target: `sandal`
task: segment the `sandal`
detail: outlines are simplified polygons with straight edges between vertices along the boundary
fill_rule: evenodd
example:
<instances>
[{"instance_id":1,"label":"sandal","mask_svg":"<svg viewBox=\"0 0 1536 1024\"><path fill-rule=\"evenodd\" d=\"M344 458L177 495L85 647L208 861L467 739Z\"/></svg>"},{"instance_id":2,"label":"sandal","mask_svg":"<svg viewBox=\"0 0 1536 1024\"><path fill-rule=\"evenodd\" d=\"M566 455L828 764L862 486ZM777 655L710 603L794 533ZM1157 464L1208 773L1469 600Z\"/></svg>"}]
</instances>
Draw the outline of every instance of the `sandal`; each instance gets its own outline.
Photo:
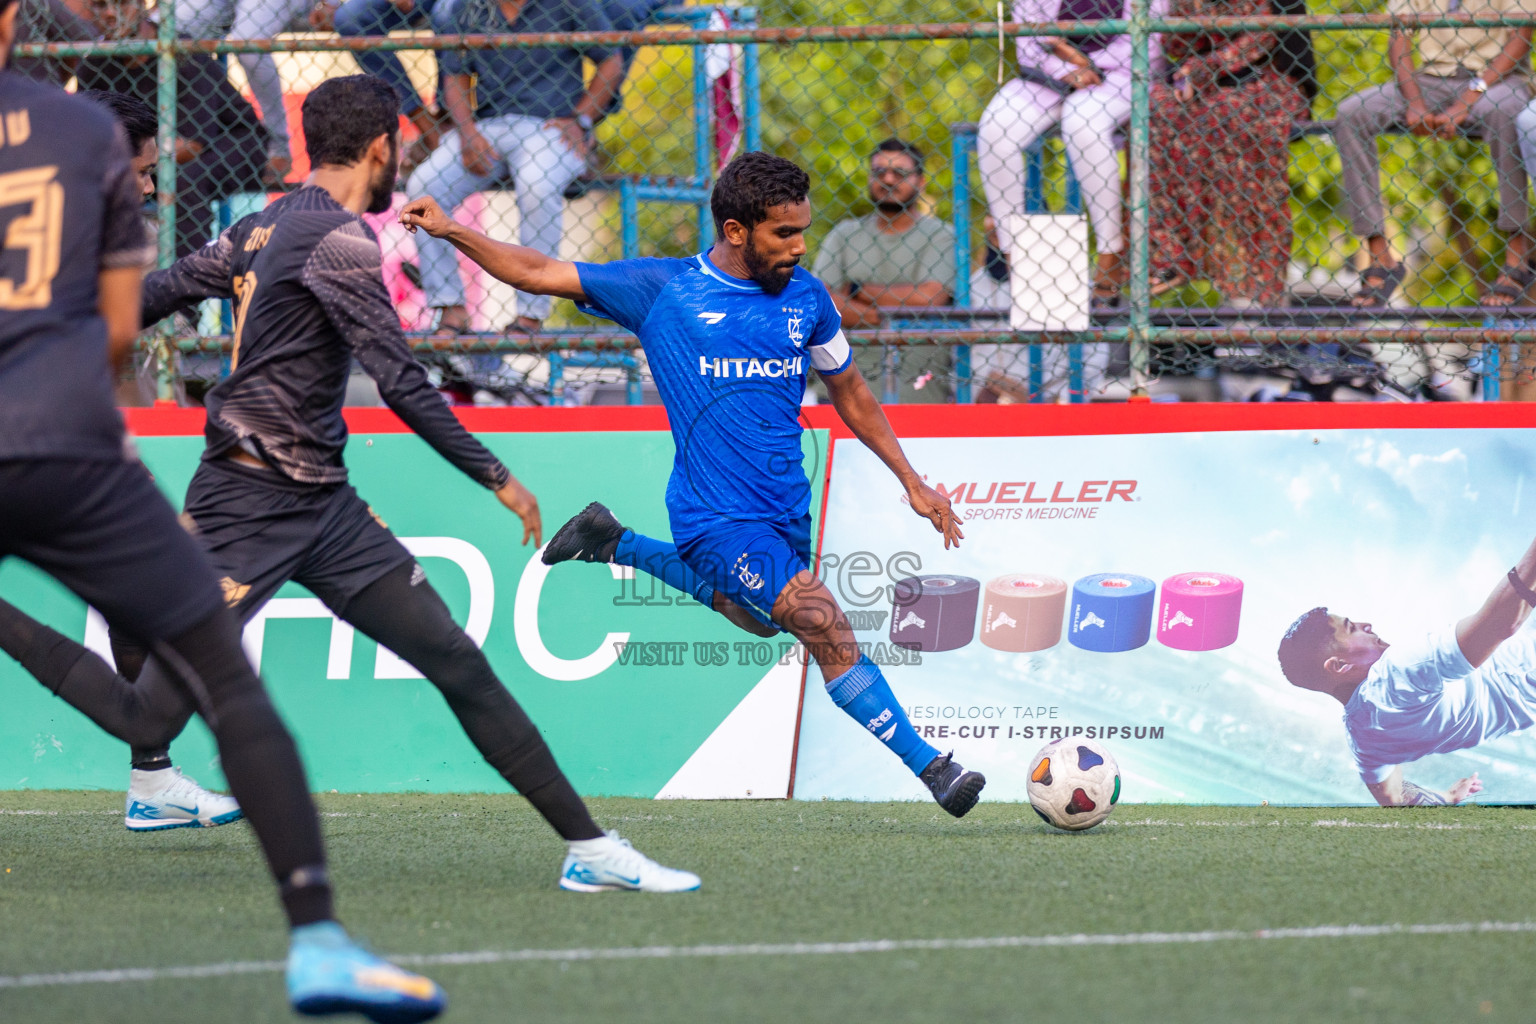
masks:
<instances>
[{"instance_id":1,"label":"sandal","mask_svg":"<svg viewBox=\"0 0 1536 1024\"><path fill-rule=\"evenodd\" d=\"M1508 308L1517 304L1536 279L1536 268L1532 268L1527 262L1523 261L1517 266L1504 266L1497 280L1484 294L1479 301L1479 305L1495 308Z\"/></svg>"},{"instance_id":2,"label":"sandal","mask_svg":"<svg viewBox=\"0 0 1536 1024\"><path fill-rule=\"evenodd\" d=\"M1358 308L1386 305L1406 277L1406 265L1399 261L1392 269L1374 262L1361 274L1359 289L1351 300L1351 304Z\"/></svg>"},{"instance_id":3,"label":"sandal","mask_svg":"<svg viewBox=\"0 0 1536 1024\"><path fill-rule=\"evenodd\" d=\"M1157 297L1182 287L1189 283L1189 278L1180 271L1172 267L1166 267L1152 271L1150 278L1150 297Z\"/></svg>"}]
</instances>

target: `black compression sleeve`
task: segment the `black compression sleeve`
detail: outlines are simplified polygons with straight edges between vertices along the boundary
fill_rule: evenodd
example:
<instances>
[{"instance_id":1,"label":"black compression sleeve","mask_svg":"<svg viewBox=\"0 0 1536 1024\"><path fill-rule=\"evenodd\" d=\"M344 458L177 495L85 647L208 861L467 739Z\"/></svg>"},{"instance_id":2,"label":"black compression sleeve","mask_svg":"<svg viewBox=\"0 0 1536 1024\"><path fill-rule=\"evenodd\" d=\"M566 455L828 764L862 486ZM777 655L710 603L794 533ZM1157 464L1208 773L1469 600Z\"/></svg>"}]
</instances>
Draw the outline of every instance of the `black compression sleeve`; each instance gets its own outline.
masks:
<instances>
[{"instance_id":1,"label":"black compression sleeve","mask_svg":"<svg viewBox=\"0 0 1536 1024\"><path fill-rule=\"evenodd\" d=\"M494 673L483 653L453 620L445 604L429 584L410 585L415 564L407 561L363 590L342 611L340 616L420 670L441 692L470 739L485 758L517 791L521 792L565 840L595 839L603 834L553 756L537 728Z\"/></svg>"}]
</instances>

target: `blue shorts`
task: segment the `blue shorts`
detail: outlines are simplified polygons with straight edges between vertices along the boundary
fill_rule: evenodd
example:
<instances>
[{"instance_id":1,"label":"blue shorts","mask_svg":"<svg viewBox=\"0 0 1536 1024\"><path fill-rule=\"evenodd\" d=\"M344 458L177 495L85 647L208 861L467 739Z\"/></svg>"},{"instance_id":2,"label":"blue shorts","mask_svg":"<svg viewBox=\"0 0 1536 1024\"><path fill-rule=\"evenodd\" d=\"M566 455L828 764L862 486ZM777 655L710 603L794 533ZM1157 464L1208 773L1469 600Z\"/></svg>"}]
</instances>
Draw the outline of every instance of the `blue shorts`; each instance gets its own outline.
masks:
<instances>
[{"instance_id":1,"label":"blue shorts","mask_svg":"<svg viewBox=\"0 0 1536 1024\"><path fill-rule=\"evenodd\" d=\"M810 568L810 535L811 519L808 514L787 524L720 519L704 527L701 532L685 538L674 535L679 553L684 563L715 588L764 623L782 629L772 618L772 609L779 595L795 576Z\"/></svg>"}]
</instances>

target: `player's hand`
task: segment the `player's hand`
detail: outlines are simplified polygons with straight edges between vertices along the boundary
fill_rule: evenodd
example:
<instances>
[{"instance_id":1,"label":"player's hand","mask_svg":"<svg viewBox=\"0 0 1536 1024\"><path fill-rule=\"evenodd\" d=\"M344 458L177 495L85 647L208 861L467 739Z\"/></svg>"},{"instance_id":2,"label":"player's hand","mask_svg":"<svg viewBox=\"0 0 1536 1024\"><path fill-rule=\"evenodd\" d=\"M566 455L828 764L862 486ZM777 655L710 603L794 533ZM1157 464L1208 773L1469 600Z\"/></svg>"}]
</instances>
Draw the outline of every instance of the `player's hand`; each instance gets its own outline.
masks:
<instances>
[{"instance_id":1,"label":"player's hand","mask_svg":"<svg viewBox=\"0 0 1536 1024\"><path fill-rule=\"evenodd\" d=\"M1470 777L1461 779L1451 787L1446 794L1447 802L1451 804L1457 804L1471 796L1482 791L1483 787L1477 772Z\"/></svg>"},{"instance_id":2,"label":"player's hand","mask_svg":"<svg viewBox=\"0 0 1536 1024\"><path fill-rule=\"evenodd\" d=\"M467 131L460 130L461 146L461 157L464 167L473 174L484 177L491 175L502 157L481 133L472 128Z\"/></svg>"},{"instance_id":3,"label":"player's hand","mask_svg":"<svg viewBox=\"0 0 1536 1024\"><path fill-rule=\"evenodd\" d=\"M536 547L542 546L542 522L538 502L534 495L516 479L512 478L502 487L496 491L496 495L503 505L519 517L522 521L524 528L522 544L526 546L531 538Z\"/></svg>"},{"instance_id":4,"label":"player's hand","mask_svg":"<svg viewBox=\"0 0 1536 1024\"><path fill-rule=\"evenodd\" d=\"M429 196L410 200L403 206L399 214L399 222L413 234L419 227L433 237L442 238L451 231L455 224L442 209L438 203Z\"/></svg>"},{"instance_id":5,"label":"player's hand","mask_svg":"<svg viewBox=\"0 0 1536 1024\"><path fill-rule=\"evenodd\" d=\"M919 484L908 492L907 497L912 508L918 514L930 520L938 531L944 536L945 548L958 547L963 535L956 515L948 498L926 484Z\"/></svg>"}]
</instances>

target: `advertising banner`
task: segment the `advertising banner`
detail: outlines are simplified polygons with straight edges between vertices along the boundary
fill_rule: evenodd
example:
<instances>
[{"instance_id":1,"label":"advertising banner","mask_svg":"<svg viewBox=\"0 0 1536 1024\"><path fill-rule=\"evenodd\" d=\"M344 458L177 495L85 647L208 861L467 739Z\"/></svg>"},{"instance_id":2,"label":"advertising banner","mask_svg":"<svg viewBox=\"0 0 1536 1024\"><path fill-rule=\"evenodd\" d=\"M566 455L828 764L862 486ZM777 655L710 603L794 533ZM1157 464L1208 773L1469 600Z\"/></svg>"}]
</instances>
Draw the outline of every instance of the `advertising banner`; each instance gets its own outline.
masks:
<instances>
[{"instance_id":1,"label":"advertising banner","mask_svg":"<svg viewBox=\"0 0 1536 1024\"><path fill-rule=\"evenodd\" d=\"M835 441L820 568L921 735L989 778L986 798L1024 800L1031 756L1051 739L1074 734L1099 739L1119 758L1126 802L1370 804L1366 780L1381 783L1395 773L1434 794L1478 773L1488 802L1536 801L1536 635L1527 623L1477 668L1463 657L1456 624L1476 614L1536 539L1535 430L1357 428L1024 437L928 437L903 441L913 465L951 498L963 522L964 542L947 553L929 523L910 512L888 470L856 441ZM800 798L913 799L926 795L903 767L820 694L812 671L804 706L794 793ZM1308 610L1326 606L1295 632L1285 673L1278 658L1282 639Z\"/></svg>"},{"instance_id":2,"label":"advertising banner","mask_svg":"<svg viewBox=\"0 0 1536 1024\"><path fill-rule=\"evenodd\" d=\"M430 580L539 727L580 792L596 795L738 798L787 796L803 668L775 641L756 641L693 601L618 567L573 562L547 568L521 540L519 520L388 416L373 416L369 430L355 422L345 457L357 490L421 562ZM392 654L332 616L308 591L290 583L245 630L246 645L298 739L315 789L348 791L502 791L506 784L483 763L436 690ZM663 496L673 457L672 437L662 429L495 433L477 435L538 495L547 536L593 499L606 503L625 524L655 537L670 536ZM127 749L43 689L8 658L0 654L0 788L121 788L127 783ZM0 565L0 596L107 654L106 625L53 583L14 559ZM176 508L204 447L201 436L140 437L141 453ZM211 738L195 721L171 751L180 765L207 785L221 785ZM827 432L807 431L805 443L815 511L820 509Z\"/></svg>"}]
</instances>

